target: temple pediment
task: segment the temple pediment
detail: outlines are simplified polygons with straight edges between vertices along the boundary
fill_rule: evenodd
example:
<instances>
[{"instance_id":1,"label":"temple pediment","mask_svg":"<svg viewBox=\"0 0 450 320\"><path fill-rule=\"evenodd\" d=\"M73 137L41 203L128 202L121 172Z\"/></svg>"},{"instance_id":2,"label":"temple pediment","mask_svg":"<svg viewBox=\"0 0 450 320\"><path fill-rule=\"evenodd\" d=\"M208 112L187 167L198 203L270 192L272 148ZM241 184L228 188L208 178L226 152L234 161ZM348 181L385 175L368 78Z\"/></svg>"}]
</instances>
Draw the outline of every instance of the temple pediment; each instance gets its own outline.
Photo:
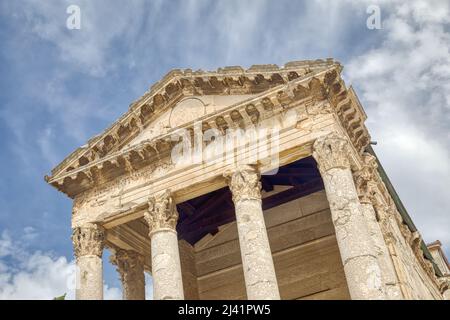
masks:
<instances>
[{"instance_id":1,"label":"temple pediment","mask_svg":"<svg viewBox=\"0 0 450 320\"><path fill-rule=\"evenodd\" d=\"M106 130L88 141L86 145L77 149L56 167L52 171L51 176L46 176L46 180L56 188L72 197L96 185L104 183L118 176L152 164L170 151L175 143L170 140L170 135L179 128L185 128L192 132L193 123L201 121L202 131L212 128L223 131L229 128L251 125L285 112L287 106L292 106L297 103L310 101L310 114L320 113L314 101L329 101L340 118L343 124L348 130L352 141L357 149L364 147L368 142L367 130L364 125L365 115L351 90L347 90L339 75L342 68L338 62L330 59L324 60L290 62L281 67L274 65L257 65L245 70L240 67L225 67L213 72L208 71L176 70L170 72L137 101L131 104L129 110Z\"/></svg>"},{"instance_id":2,"label":"temple pediment","mask_svg":"<svg viewBox=\"0 0 450 320\"><path fill-rule=\"evenodd\" d=\"M154 120L133 139L124 147L126 148L134 146L147 140L151 140L160 135L163 135L176 128L181 127L195 120L224 109L225 108L246 100L256 96L255 94L239 94L234 95L204 95L206 96L197 95L183 98L171 108L166 110L158 117Z\"/></svg>"}]
</instances>

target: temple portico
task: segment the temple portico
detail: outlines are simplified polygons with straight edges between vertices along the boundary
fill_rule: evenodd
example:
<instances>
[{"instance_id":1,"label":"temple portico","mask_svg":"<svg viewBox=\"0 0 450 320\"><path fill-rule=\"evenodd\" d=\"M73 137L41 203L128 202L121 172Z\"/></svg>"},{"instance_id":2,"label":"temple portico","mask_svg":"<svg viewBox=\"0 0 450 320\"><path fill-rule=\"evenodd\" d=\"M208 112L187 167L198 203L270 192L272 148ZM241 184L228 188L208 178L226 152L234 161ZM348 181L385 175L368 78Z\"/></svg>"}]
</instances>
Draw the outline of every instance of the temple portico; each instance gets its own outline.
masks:
<instances>
[{"instance_id":1,"label":"temple portico","mask_svg":"<svg viewBox=\"0 0 450 320\"><path fill-rule=\"evenodd\" d=\"M325 60L291 62L280 68L274 65L254 66L247 70L237 67L222 68L214 72L173 70L128 109L125 115L105 131L74 152L53 170L47 182L73 199L72 236L77 264L77 299L103 299L103 249L109 250L123 287L123 298L129 300L145 300L145 272L152 274L154 299L411 299L444 299L448 281L434 260L396 194L370 144L370 135L365 125L366 115L353 89L346 87L341 77L342 65L331 59Z\"/></svg>"}]
</instances>

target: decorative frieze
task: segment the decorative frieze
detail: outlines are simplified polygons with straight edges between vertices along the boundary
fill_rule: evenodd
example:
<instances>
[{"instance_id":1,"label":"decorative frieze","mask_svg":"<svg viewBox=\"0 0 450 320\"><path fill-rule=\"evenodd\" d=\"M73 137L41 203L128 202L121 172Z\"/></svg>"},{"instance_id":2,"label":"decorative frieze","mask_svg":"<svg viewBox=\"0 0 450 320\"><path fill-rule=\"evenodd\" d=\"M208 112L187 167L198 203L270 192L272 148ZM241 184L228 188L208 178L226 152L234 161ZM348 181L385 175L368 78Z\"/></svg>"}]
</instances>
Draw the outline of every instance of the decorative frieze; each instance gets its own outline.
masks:
<instances>
[{"instance_id":1,"label":"decorative frieze","mask_svg":"<svg viewBox=\"0 0 450 320\"><path fill-rule=\"evenodd\" d=\"M356 186L359 198L361 203L366 204L371 204L375 201L374 198L377 191L377 184L375 178L377 167L376 158L367 152L362 155L363 164L360 170L354 173L355 186Z\"/></svg>"},{"instance_id":2,"label":"decorative frieze","mask_svg":"<svg viewBox=\"0 0 450 320\"><path fill-rule=\"evenodd\" d=\"M76 196L74 200L73 209L73 214L81 210L89 210L89 212L103 213L110 212L116 212L127 209L127 203L123 202L122 200L128 189L143 184L148 183L149 180L157 178L166 173L174 166L166 159L157 161L153 164L143 168L136 170L131 173L121 176L119 176L115 179L102 185L94 187Z\"/></svg>"},{"instance_id":3,"label":"decorative frieze","mask_svg":"<svg viewBox=\"0 0 450 320\"><path fill-rule=\"evenodd\" d=\"M101 257L105 243L105 233L102 227L95 224L92 225L74 228L72 235L72 239L73 243L75 256L78 258L82 256L93 255Z\"/></svg>"}]
</instances>

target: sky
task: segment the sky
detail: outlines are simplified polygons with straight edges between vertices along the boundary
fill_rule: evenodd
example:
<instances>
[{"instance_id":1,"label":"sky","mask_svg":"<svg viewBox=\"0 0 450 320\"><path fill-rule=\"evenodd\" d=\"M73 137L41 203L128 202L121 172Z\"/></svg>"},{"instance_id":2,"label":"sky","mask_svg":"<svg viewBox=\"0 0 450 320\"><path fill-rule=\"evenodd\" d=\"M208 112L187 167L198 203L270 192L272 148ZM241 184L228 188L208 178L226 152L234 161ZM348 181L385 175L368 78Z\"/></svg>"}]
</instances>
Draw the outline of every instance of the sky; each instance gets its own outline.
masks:
<instances>
[{"instance_id":1,"label":"sky","mask_svg":"<svg viewBox=\"0 0 450 320\"><path fill-rule=\"evenodd\" d=\"M43 177L72 151L112 123L155 82L173 68L185 68L211 70L230 65L276 64L280 66L290 61L333 57L344 65L343 76L348 86L353 85L368 116L367 124L373 140L379 142L374 148L404 204L427 243L439 239L450 258L450 0L369 1L343 0L274 1L256 0L185 0L181 1L59 0L0 0L0 148L0 299L49 299L66 293L73 299L74 259L70 237L71 200L46 184ZM121 299L121 288L116 271L108 262L108 252L104 253L105 299ZM77 5L81 11L80 29L68 29L66 23L69 16L66 11L70 5ZM379 9L381 28L367 28L374 4ZM147 277L147 299L151 298L151 280Z\"/></svg>"}]
</instances>

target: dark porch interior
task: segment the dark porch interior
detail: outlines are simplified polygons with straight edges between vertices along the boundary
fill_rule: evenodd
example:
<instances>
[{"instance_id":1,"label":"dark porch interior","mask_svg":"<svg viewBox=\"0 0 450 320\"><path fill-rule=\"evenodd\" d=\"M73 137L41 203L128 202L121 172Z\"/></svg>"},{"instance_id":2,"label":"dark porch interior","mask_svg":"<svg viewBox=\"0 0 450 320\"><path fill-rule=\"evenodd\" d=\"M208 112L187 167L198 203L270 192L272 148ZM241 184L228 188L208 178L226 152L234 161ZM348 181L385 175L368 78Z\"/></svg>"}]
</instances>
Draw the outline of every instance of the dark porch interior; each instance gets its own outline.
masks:
<instances>
[{"instance_id":1,"label":"dark porch interior","mask_svg":"<svg viewBox=\"0 0 450 320\"><path fill-rule=\"evenodd\" d=\"M235 220L234 205L232 201L231 193L228 186L176 205L179 213L179 219L177 227L177 231L180 239L184 239L192 245L209 233L214 234L218 232L218 227ZM261 180L263 192L269 192L273 191L275 186L287 186L291 188L265 197L263 193L263 211L279 205L321 190L324 188L322 180L315 160L311 157L307 157L282 167L273 175L262 175Z\"/></svg>"}]
</instances>

